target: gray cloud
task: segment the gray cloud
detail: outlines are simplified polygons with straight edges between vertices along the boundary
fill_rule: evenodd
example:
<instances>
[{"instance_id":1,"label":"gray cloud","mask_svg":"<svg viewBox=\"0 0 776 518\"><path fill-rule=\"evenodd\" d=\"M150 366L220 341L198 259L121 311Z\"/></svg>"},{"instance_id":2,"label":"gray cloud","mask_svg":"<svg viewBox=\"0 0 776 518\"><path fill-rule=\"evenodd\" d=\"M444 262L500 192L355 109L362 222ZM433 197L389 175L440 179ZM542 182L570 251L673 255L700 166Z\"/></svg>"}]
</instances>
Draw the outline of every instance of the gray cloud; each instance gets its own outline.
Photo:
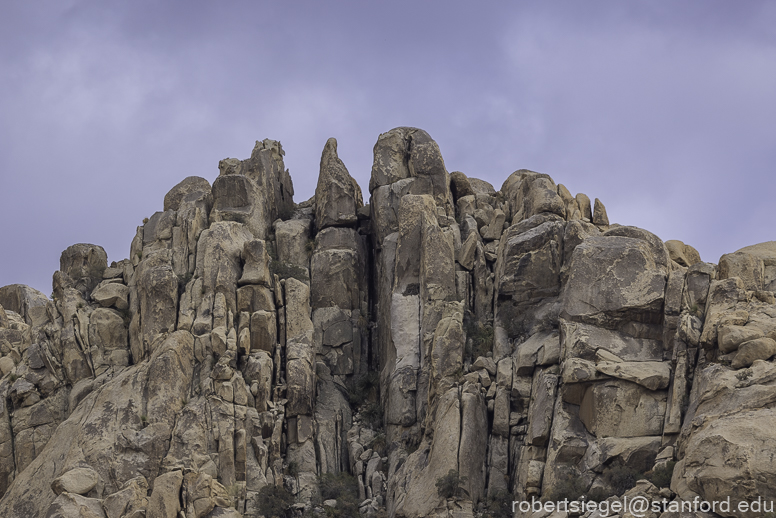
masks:
<instances>
[{"instance_id":1,"label":"gray cloud","mask_svg":"<svg viewBox=\"0 0 776 518\"><path fill-rule=\"evenodd\" d=\"M698 248L706 261L755 242L775 239L771 201L775 189L776 51L776 8L771 2L575 2L507 3L419 2L102 2L77 0L7 5L0 26L0 219L4 222L0 252L0 285L22 281L48 293L60 252L75 241L102 244L113 261L126 257L136 226L161 207L164 193L186 175L199 175L213 181L221 157L247 158L255 139L281 139L299 202L313 195L321 151L328 136L338 137L341 158L366 192L374 143L380 133L399 125L422 126L439 142L449 170L460 170L499 185L514 170L525 167L548 173L571 190L603 199L613 221L645 227L665 239L679 238Z\"/></svg>"}]
</instances>

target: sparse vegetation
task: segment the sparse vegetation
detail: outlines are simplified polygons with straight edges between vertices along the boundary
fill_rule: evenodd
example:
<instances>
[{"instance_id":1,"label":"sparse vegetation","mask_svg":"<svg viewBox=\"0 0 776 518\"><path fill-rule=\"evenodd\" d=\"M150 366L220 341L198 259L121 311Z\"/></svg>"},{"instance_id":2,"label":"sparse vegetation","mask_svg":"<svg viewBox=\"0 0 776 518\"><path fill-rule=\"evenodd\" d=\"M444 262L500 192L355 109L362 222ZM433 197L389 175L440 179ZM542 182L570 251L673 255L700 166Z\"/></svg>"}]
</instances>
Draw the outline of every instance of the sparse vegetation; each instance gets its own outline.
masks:
<instances>
[{"instance_id":1,"label":"sparse vegetation","mask_svg":"<svg viewBox=\"0 0 776 518\"><path fill-rule=\"evenodd\" d=\"M292 203L287 205L284 207L279 207L278 212L278 218L284 221L291 219L294 213L295 209L295 205Z\"/></svg>"},{"instance_id":2,"label":"sparse vegetation","mask_svg":"<svg viewBox=\"0 0 776 518\"><path fill-rule=\"evenodd\" d=\"M489 497L485 503L485 510L482 516L484 518L512 518L512 502L514 498L512 494L502 490Z\"/></svg>"},{"instance_id":3,"label":"sparse vegetation","mask_svg":"<svg viewBox=\"0 0 776 518\"><path fill-rule=\"evenodd\" d=\"M361 411L361 416L364 422L373 429L377 429L382 428L383 422L383 411L378 402L373 402L366 405Z\"/></svg>"},{"instance_id":4,"label":"sparse vegetation","mask_svg":"<svg viewBox=\"0 0 776 518\"><path fill-rule=\"evenodd\" d=\"M290 461L287 467L287 474L295 478L299 475L299 467L297 462L293 461Z\"/></svg>"},{"instance_id":5,"label":"sparse vegetation","mask_svg":"<svg viewBox=\"0 0 776 518\"><path fill-rule=\"evenodd\" d=\"M419 283L412 283L407 285L403 293L404 296L417 295L419 295L420 291L420 287Z\"/></svg>"},{"instance_id":6,"label":"sparse vegetation","mask_svg":"<svg viewBox=\"0 0 776 518\"><path fill-rule=\"evenodd\" d=\"M659 488L666 488L670 486L671 480L676 462L675 461L671 461L662 466L656 468L645 477L652 483Z\"/></svg>"},{"instance_id":7,"label":"sparse vegetation","mask_svg":"<svg viewBox=\"0 0 776 518\"><path fill-rule=\"evenodd\" d=\"M466 335L466 345L464 353L465 358L471 361L475 360L478 356L486 356L487 352L492 351L494 338L494 331L492 325L475 321L473 315L468 311L464 319L464 328Z\"/></svg>"},{"instance_id":8,"label":"sparse vegetation","mask_svg":"<svg viewBox=\"0 0 776 518\"><path fill-rule=\"evenodd\" d=\"M312 253L315 251L317 244L315 240L313 239L309 239L311 240L308 240L305 246L305 248L308 253Z\"/></svg>"},{"instance_id":9,"label":"sparse vegetation","mask_svg":"<svg viewBox=\"0 0 776 518\"><path fill-rule=\"evenodd\" d=\"M567 475L564 477L560 478L553 489L553 490L542 496L542 500L547 501L561 501L565 499L572 500L577 500L584 495L586 495L588 489L580 477L576 476Z\"/></svg>"},{"instance_id":10,"label":"sparse vegetation","mask_svg":"<svg viewBox=\"0 0 776 518\"><path fill-rule=\"evenodd\" d=\"M345 472L341 472L336 474L328 473L324 474L319 478L321 495L323 500L335 499L337 502L337 508L326 507L326 516L334 518L347 518L359 516L358 503L359 505L359 496L358 483L355 477Z\"/></svg>"},{"instance_id":11,"label":"sparse vegetation","mask_svg":"<svg viewBox=\"0 0 776 518\"><path fill-rule=\"evenodd\" d=\"M12 384L13 383L18 379L18 377L15 373L11 373L9 376L9 380Z\"/></svg>"},{"instance_id":12,"label":"sparse vegetation","mask_svg":"<svg viewBox=\"0 0 776 518\"><path fill-rule=\"evenodd\" d=\"M626 466L618 465L605 468L602 474L604 480L611 488L616 495L621 495L625 492L634 487L639 479L645 478L643 474L633 469Z\"/></svg>"},{"instance_id":13,"label":"sparse vegetation","mask_svg":"<svg viewBox=\"0 0 776 518\"><path fill-rule=\"evenodd\" d=\"M262 488L258 493L257 498L257 509L259 513L267 518L286 518L288 515L287 511L294 503L293 495L282 486L268 485Z\"/></svg>"},{"instance_id":14,"label":"sparse vegetation","mask_svg":"<svg viewBox=\"0 0 776 518\"><path fill-rule=\"evenodd\" d=\"M448 499L456 497L462 497L467 495L467 491L461 486L467 481L467 477L460 477L458 470L450 470L447 474L437 479L436 486L439 496Z\"/></svg>"},{"instance_id":15,"label":"sparse vegetation","mask_svg":"<svg viewBox=\"0 0 776 518\"><path fill-rule=\"evenodd\" d=\"M511 339L518 339L518 343L524 341L529 336L529 326L526 321L526 309L519 306L513 302L508 300L503 301L499 300L499 320L504 326L508 336Z\"/></svg>"},{"instance_id":16,"label":"sparse vegetation","mask_svg":"<svg viewBox=\"0 0 776 518\"><path fill-rule=\"evenodd\" d=\"M747 380L753 376L753 372L751 368L747 368L736 373L736 375L735 375L738 380L743 382Z\"/></svg>"},{"instance_id":17,"label":"sparse vegetation","mask_svg":"<svg viewBox=\"0 0 776 518\"><path fill-rule=\"evenodd\" d=\"M379 373L370 371L355 379L348 393L349 401L354 408L359 407L369 400L376 401L379 395Z\"/></svg>"}]
</instances>

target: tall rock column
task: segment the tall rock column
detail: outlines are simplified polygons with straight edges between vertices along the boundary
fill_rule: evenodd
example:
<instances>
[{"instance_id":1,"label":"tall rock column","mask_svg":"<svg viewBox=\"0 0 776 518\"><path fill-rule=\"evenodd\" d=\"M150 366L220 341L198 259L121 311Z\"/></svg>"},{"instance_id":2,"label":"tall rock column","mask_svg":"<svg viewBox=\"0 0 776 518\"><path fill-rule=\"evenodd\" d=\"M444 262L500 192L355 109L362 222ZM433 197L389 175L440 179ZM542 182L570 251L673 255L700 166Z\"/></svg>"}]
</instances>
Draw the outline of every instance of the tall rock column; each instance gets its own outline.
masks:
<instances>
[{"instance_id":1,"label":"tall rock column","mask_svg":"<svg viewBox=\"0 0 776 518\"><path fill-rule=\"evenodd\" d=\"M317 231L313 243L310 261L312 318L314 326L314 342L317 355L317 396L314 415L315 427L315 443L320 473L334 473L351 471L347 438L352 424L352 410L349 402L338 387L351 386L364 374L365 360L369 353L368 333L369 311L369 273L367 267L367 251L364 225L359 225L363 206L361 190L337 155L337 141L331 137L323 149L320 166L320 173L315 194L314 226ZM368 486L370 481L364 479L364 473L353 473L360 478L361 487Z\"/></svg>"},{"instance_id":2,"label":"tall rock column","mask_svg":"<svg viewBox=\"0 0 776 518\"><path fill-rule=\"evenodd\" d=\"M413 128L397 128L380 136L374 150L374 161L370 183L373 238L375 249L375 275L377 327L382 397L388 439L405 445L389 454L388 509L398 516L424 516L443 503L434 488L435 481L452 469L457 470L461 431L461 395L456 383L461 368L464 340L462 295L456 283L456 250L460 244L460 231L456 222L449 177L437 145L426 132ZM409 457L405 448L416 449ZM480 478L473 485L479 487Z\"/></svg>"},{"instance_id":3,"label":"tall rock column","mask_svg":"<svg viewBox=\"0 0 776 518\"><path fill-rule=\"evenodd\" d=\"M290 276L285 282L286 336L286 371L287 393L286 418L289 431L288 444L288 461L295 463L298 471L297 479L300 493L309 497L317 486L317 466L313 433L312 418L314 413L316 380L315 371L315 354L313 342L313 326L310 307L310 289L306 284Z\"/></svg>"},{"instance_id":4,"label":"tall rock column","mask_svg":"<svg viewBox=\"0 0 776 518\"><path fill-rule=\"evenodd\" d=\"M443 302L456 299L454 259L454 212L447 173L437 145L425 131L413 128L397 128L380 136L374 150L374 161L370 183L373 235L376 251L376 279L379 350L386 424L392 427L408 428L424 420L429 379L422 369L426 362L424 352L440 318Z\"/></svg>"}]
</instances>

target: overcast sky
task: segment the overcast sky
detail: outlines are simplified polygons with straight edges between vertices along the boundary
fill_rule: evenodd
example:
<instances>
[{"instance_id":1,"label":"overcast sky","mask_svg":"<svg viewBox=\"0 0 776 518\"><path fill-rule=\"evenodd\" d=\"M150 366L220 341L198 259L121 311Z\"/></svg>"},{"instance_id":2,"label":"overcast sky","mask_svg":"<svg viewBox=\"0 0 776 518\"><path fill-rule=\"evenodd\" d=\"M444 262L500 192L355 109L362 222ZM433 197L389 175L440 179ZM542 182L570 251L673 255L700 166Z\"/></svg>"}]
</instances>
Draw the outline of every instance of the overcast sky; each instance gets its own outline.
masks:
<instances>
[{"instance_id":1,"label":"overcast sky","mask_svg":"<svg viewBox=\"0 0 776 518\"><path fill-rule=\"evenodd\" d=\"M439 144L448 170L488 180L498 189L509 174L521 167L547 173L574 192L603 200L611 221L646 228L664 240L679 239L696 247L705 261L717 262L720 255L776 236L776 1L537 1L533 2L387 1L152 1L62 0L21 2L3 0L0 27L0 285L22 282L49 294L61 251L78 241L103 245L111 262L126 258L137 225L162 207L164 194L187 175L199 175L213 182L220 158L248 158L257 139L281 140L299 203L314 194L321 152L328 137L337 137L339 154L367 197L373 148L379 134L397 126L423 127Z\"/></svg>"}]
</instances>

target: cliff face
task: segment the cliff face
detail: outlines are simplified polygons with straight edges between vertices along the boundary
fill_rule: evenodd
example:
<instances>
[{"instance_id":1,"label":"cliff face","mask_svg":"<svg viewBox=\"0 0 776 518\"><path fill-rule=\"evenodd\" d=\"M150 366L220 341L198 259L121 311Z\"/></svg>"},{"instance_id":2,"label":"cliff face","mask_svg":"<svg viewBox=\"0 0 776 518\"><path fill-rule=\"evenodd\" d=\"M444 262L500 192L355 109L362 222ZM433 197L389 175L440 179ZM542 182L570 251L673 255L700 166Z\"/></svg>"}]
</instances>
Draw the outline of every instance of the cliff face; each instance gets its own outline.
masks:
<instances>
[{"instance_id":1,"label":"cliff face","mask_svg":"<svg viewBox=\"0 0 776 518\"><path fill-rule=\"evenodd\" d=\"M486 182L447 171L437 144L422 129L398 128L380 136L375 146L369 205L337 154L336 140L325 143L315 198L296 205L279 142L258 141L249 160L224 159L214 185L201 178L187 177L164 197L164 210L148 218L131 243L130 258L109 266L102 247L78 243L63 252L51 299L23 285L0 287L0 517L204 517L294 515L375 516L509 516L512 499L638 495L671 500L776 499L776 364L776 241L722 256L718 265L702 262L693 248L634 227L610 225L603 204L555 184L549 176L525 170L514 172L497 191Z\"/></svg>"}]
</instances>

